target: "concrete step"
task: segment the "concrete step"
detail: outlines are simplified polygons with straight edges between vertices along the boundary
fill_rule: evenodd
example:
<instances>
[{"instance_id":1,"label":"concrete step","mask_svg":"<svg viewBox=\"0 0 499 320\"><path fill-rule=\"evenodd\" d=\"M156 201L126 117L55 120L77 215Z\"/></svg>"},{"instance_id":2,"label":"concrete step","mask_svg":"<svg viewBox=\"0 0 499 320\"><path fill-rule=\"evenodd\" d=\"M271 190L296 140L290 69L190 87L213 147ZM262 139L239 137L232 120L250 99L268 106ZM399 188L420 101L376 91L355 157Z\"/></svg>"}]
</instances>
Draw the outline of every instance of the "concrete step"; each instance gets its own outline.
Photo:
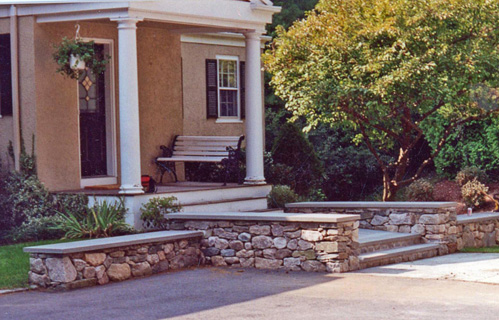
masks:
<instances>
[{"instance_id":1,"label":"concrete step","mask_svg":"<svg viewBox=\"0 0 499 320\"><path fill-rule=\"evenodd\" d=\"M360 267L361 269L379 266L416 260L434 257L438 255L439 244L427 243L425 244L417 244L408 246L373 252L361 254L359 257Z\"/></svg>"},{"instance_id":2,"label":"concrete step","mask_svg":"<svg viewBox=\"0 0 499 320\"><path fill-rule=\"evenodd\" d=\"M271 186L267 185L247 186L243 185L241 186L227 187L223 189L195 190L191 190L187 192L172 192L167 195L170 196L175 196L182 205L188 205L203 202L208 202L228 200L232 200L251 197L255 198L266 197L271 190Z\"/></svg>"},{"instance_id":3,"label":"concrete step","mask_svg":"<svg viewBox=\"0 0 499 320\"><path fill-rule=\"evenodd\" d=\"M361 250L361 254L366 253L408 246L422 243L422 238L419 234L399 233L382 231L363 229L359 229L359 246Z\"/></svg>"},{"instance_id":4,"label":"concrete step","mask_svg":"<svg viewBox=\"0 0 499 320\"><path fill-rule=\"evenodd\" d=\"M187 204L182 204L182 212L197 213L225 212L258 212L256 211L267 209L267 197L248 197L246 198L238 198L229 200L211 201L202 202Z\"/></svg>"},{"instance_id":5,"label":"concrete step","mask_svg":"<svg viewBox=\"0 0 499 320\"><path fill-rule=\"evenodd\" d=\"M280 209L272 208L265 208L267 209L254 210L244 211L247 212L265 212L269 213L273 212L278 213L284 213L284 210Z\"/></svg>"}]
</instances>

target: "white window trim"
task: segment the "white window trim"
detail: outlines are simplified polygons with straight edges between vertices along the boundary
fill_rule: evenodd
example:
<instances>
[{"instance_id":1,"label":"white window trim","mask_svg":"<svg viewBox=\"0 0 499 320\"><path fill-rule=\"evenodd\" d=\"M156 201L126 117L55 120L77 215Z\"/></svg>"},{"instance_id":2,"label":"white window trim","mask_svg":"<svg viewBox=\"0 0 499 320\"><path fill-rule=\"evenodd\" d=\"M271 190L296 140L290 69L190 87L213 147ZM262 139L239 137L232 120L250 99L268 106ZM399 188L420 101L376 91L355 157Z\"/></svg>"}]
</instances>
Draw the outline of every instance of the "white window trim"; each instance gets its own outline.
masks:
<instances>
[{"instance_id":1,"label":"white window trim","mask_svg":"<svg viewBox=\"0 0 499 320\"><path fill-rule=\"evenodd\" d=\"M217 104L218 115L216 123L242 123L241 116L241 112L240 89L240 69L239 56L216 55L217 65L217 94L218 106ZM221 111L220 107L221 103L220 96L220 85L219 87L220 82L219 63L220 60L229 60L236 61L237 75L236 79L237 83L237 117L221 116Z\"/></svg>"},{"instance_id":2,"label":"white window trim","mask_svg":"<svg viewBox=\"0 0 499 320\"><path fill-rule=\"evenodd\" d=\"M107 67L109 72L110 79L109 98L110 105L109 110L106 110L106 129L107 156L108 176L84 177L81 176L81 155L80 136L79 115L78 118L78 150L80 155L78 163L79 164L80 186L82 188L89 186L117 184L117 144L116 121L115 76L115 65L114 44L114 40L110 39L92 38L83 38L82 40L86 42L94 41L97 44L104 44L109 45L109 54L111 57L110 61ZM79 101L78 88L76 92L77 98L77 104L79 108ZM107 115L107 111L109 111L109 118Z\"/></svg>"}]
</instances>

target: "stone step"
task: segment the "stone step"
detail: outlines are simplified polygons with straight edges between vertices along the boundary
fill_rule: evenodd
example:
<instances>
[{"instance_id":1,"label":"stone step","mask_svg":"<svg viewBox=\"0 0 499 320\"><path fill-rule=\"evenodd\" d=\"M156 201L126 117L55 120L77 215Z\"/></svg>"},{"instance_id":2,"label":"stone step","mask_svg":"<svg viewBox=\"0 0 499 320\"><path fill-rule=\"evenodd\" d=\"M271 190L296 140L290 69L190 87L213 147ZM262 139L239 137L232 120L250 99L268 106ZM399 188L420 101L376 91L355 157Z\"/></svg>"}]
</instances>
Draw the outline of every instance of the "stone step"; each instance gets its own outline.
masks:
<instances>
[{"instance_id":1,"label":"stone step","mask_svg":"<svg viewBox=\"0 0 499 320\"><path fill-rule=\"evenodd\" d=\"M361 254L359 257L360 267L361 269L379 266L416 260L434 257L438 255L439 248L440 244L427 243L425 244L419 244L379 251Z\"/></svg>"},{"instance_id":2,"label":"stone step","mask_svg":"<svg viewBox=\"0 0 499 320\"><path fill-rule=\"evenodd\" d=\"M260 210L267 209L267 197L249 197L247 198L239 198L227 200L215 201L211 201L201 202L183 205L181 212L200 213L228 212L254 212Z\"/></svg>"},{"instance_id":3,"label":"stone step","mask_svg":"<svg viewBox=\"0 0 499 320\"><path fill-rule=\"evenodd\" d=\"M382 231L363 229L359 229L359 246L361 250L361 254L366 253L408 246L422 243L422 237L418 234L399 233Z\"/></svg>"}]
</instances>

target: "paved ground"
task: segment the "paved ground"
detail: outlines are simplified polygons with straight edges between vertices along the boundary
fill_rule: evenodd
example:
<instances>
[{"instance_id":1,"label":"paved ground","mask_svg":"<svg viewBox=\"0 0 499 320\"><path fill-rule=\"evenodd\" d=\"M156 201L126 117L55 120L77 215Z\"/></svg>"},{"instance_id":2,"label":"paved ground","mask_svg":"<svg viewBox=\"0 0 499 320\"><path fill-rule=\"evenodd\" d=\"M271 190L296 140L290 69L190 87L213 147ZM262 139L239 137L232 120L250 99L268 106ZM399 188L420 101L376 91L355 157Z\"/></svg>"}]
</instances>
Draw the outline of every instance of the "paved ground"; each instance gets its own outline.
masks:
<instances>
[{"instance_id":1,"label":"paved ground","mask_svg":"<svg viewBox=\"0 0 499 320\"><path fill-rule=\"evenodd\" d=\"M411 262L366 269L358 272L364 274L391 277L397 277L426 279L451 280L456 280L485 283L494 284L499 284L499 254L473 253L459 253Z\"/></svg>"},{"instance_id":2,"label":"paved ground","mask_svg":"<svg viewBox=\"0 0 499 320\"><path fill-rule=\"evenodd\" d=\"M497 319L499 312L499 286L495 285L451 280L438 280L398 277L357 273L337 275L299 272L292 273L249 270L206 268L164 274L136 280L62 293L26 292L0 296L0 319L52 319L164 319L168 318L185 319L377 319Z\"/></svg>"}]
</instances>

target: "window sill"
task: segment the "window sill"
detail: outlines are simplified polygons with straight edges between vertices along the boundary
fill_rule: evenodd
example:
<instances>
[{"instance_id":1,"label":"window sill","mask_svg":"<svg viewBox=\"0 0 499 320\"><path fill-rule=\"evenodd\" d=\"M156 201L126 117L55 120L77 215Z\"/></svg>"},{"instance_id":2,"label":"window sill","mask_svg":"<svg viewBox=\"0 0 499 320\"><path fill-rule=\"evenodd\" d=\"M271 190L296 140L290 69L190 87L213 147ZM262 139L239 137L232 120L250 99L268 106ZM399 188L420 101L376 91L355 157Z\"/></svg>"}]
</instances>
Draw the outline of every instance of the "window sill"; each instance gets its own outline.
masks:
<instances>
[{"instance_id":1,"label":"window sill","mask_svg":"<svg viewBox=\"0 0 499 320\"><path fill-rule=\"evenodd\" d=\"M239 119L227 119L219 118L214 122L217 123L243 123L243 120Z\"/></svg>"}]
</instances>

